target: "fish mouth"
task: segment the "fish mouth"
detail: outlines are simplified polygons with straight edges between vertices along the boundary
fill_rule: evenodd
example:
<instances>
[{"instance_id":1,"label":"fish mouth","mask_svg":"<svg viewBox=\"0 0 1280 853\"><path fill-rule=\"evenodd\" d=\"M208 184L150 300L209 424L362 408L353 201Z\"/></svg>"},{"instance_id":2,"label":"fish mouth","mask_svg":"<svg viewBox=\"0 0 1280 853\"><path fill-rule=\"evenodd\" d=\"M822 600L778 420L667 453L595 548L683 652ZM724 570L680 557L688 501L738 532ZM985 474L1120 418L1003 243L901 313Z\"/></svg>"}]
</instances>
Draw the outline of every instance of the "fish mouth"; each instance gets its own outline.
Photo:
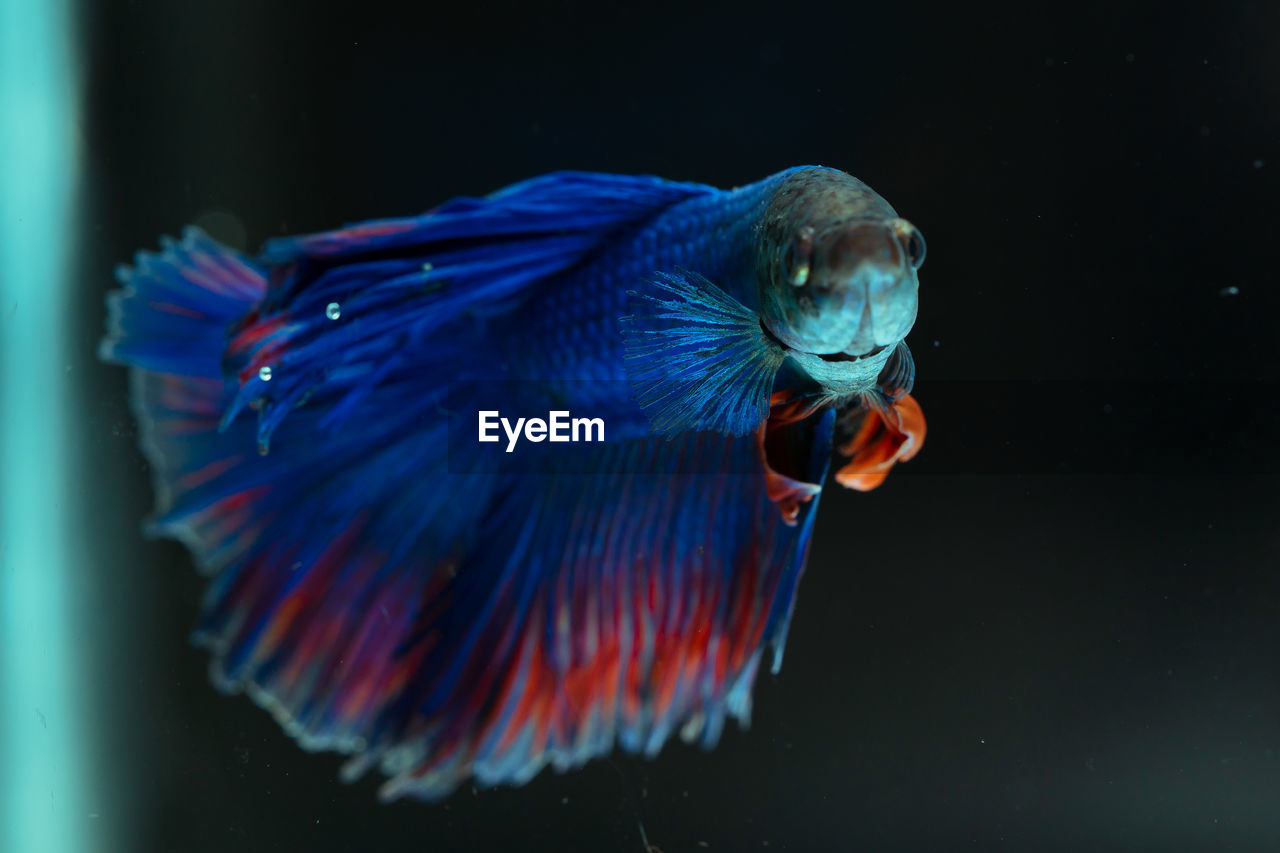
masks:
<instances>
[{"instance_id":1,"label":"fish mouth","mask_svg":"<svg viewBox=\"0 0 1280 853\"><path fill-rule=\"evenodd\" d=\"M855 362L860 360L878 355L886 349L887 345L877 346L866 352L859 354L851 354L846 352L842 352L827 354L819 354L818 357L824 361L831 362Z\"/></svg>"},{"instance_id":2,"label":"fish mouth","mask_svg":"<svg viewBox=\"0 0 1280 853\"><path fill-rule=\"evenodd\" d=\"M851 354L847 352L840 352L825 354L809 353L824 361L831 363L854 362L878 355L887 349L888 345L880 345L860 354ZM800 351L788 345L772 332L768 325L762 318L760 322L760 326L766 337L771 341L786 350L793 351Z\"/></svg>"}]
</instances>

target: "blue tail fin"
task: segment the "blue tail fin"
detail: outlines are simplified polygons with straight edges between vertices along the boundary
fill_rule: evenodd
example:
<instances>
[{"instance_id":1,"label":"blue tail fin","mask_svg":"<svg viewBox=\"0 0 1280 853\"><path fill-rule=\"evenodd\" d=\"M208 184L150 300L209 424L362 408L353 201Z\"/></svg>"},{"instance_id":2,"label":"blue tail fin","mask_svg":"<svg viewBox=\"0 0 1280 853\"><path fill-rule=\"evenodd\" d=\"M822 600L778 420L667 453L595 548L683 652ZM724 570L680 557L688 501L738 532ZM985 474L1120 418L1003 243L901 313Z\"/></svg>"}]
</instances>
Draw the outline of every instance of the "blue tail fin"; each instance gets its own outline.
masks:
<instances>
[{"instance_id":1,"label":"blue tail fin","mask_svg":"<svg viewBox=\"0 0 1280 853\"><path fill-rule=\"evenodd\" d=\"M124 288L108 295L109 331L98 352L104 360L171 374L216 378L222 375L220 363L226 343L228 326L247 312L265 294L267 281L263 271L233 251L215 242L196 227L187 227L180 242L163 239L163 253L138 252L133 267L119 266L115 276Z\"/></svg>"},{"instance_id":2,"label":"blue tail fin","mask_svg":"<svg viewBox=\"0 0 1280 853\"><path fill-rule=\"evenodd\" d=\"M481 783L523 782L545 764L568 768L614 746L655 752L672 733L714 744L725 717L747 718L750 688L765 641L780 644L810 528L805 516L822 478L788 487L809 489L784 516L774 482L754 475L637 477L680 454L722 460L728 471L745 471L774 443L757 433L728 439L705 433L638 441L620 449L624 472L615 476L521 477L451 470L447 413L450 382L490 374L488 361L520 357L487 330L493 315L538 306L539 287L641 228L664 207L712 190L644 178L568 173L531 180L483 199L458 199L420 217L367 224L267 245L268 275L196 233L122 272L103 358L134 365L134 404L161 500L152 531L184 540L213 579L196 638L212 650L217 684L247 691L308 748L349 752L354 770L374 765L393 778L385 793L439 799L473 774ZM811 455L825 466L832 434L827 418Z\"/></svg>"},{"instance_id":3,"label":"blue tail fin","mask_svg":"<svg viewBox=\"0 0 1280 853\"><path fill-rule=\"evenodd\" d=\"M191 494L241 459L224 453L228 437L217 434L218 423L236 388L222 377L221 363L231 327L262 298L268 284L263 271L234 251L220 245L197 228L188 227L179 242L164 238L162 253L138 252L132 267L121 265L115 273L123 288L108 295L109 333L99 346L99 357L110 362L132 365L130 404L141 429L141 448L150 463L157 497L157 516L163 517L183 495ZM240 541L243 533L233 512L211 513L179 529L152 532L176 536L190 546L203 563L213 556L206 544Z\"/></svg>"}]
</instances>

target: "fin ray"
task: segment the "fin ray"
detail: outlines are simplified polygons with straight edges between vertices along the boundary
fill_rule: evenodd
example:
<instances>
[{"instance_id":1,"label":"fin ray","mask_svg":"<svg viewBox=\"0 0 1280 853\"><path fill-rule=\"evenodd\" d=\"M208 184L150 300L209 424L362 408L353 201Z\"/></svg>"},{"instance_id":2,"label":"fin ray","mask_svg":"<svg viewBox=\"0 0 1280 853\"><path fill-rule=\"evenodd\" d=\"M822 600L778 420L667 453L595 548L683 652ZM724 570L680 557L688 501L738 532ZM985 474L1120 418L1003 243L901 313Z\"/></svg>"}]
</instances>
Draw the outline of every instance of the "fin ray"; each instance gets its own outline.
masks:
<instances>
[{"instance_id":1,"label":"fin ray","mask_svg":"<svg viewBox=\"0 0 1280 853\"><path fill-rule=\"evenodd\" d=\"M625 350L625 365L635 391L636 400L649 418L654 432L669 435L681 432L708 430L736 436L754 433L767 418L773 381L785 356L784 350L765 336L757 315L701 275L684 269L671 273L659 273L642 289L632 292L631 313L621 321Z\"/></svg>"}]
</instances>

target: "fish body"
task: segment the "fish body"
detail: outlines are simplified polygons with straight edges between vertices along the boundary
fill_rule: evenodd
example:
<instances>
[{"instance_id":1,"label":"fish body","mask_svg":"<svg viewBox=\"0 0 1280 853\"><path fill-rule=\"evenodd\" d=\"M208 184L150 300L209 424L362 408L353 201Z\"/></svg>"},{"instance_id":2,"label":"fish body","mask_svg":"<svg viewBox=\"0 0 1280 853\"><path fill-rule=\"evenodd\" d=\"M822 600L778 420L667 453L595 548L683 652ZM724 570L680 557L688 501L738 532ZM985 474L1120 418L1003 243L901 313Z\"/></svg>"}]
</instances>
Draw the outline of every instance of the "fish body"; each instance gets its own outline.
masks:
<instances>
[{"instance_id":1,"label":"fish body","mask_svg":"<svg viewBox=\"0 0 1280 853\"><path fill-rule=\"evenodd\" d=\"M548 764L564 770L614 748L653 754L673 734L712 747L727 717L749 720L751 688L766 646L777 669L832 449L848 457L836 480L855 489L872 488L923 440L924 422L910 393L914 370L903 340L914 319L923 240L879 195L841 171L802 166L734 190L624 176L557 172L478 199L458 198L425 214L270 242L259 258L244 258L195 231L120 270L103 357L132 367L132 399L159 504L149 531L184 541L212 579L195 638L212 650L216 684L249 693L308 748L346 751L352 776L374 765L389 777L383 795L439 799L473 776L480 784L520 784ZM460 412L482 411L493 386L516 408L590 415L600 419L609 440L521 471L493 467L483 445L455 424Z\"/></svg>"}]
</instances>

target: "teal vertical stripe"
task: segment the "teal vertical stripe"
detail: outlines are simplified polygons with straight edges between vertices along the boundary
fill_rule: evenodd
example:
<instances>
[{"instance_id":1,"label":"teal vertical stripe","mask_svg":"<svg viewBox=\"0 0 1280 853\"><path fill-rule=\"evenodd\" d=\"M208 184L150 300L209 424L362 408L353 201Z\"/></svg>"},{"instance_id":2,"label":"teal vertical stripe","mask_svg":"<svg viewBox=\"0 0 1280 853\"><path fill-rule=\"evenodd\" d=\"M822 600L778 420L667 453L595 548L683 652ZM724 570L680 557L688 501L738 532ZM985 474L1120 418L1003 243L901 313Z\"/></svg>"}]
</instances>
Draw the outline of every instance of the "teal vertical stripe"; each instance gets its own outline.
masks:
<instances>
[{"instance_id":1,"label":"teal vertical stripe","mask_svg":"<svg viewBox=\"0 0 1280 853\"><path fill-rule=\"evenodd\" d=\"M95 850L101 843L92 833L85 758L87 736L84 723L91 711L80 689L75 571L68 560L70 498L68 470L69 355L66 334L77 172L76 118L79 104L69 5L63 0L0 0L0 851L50 853Z\"/></svg>"}]
</instances>

